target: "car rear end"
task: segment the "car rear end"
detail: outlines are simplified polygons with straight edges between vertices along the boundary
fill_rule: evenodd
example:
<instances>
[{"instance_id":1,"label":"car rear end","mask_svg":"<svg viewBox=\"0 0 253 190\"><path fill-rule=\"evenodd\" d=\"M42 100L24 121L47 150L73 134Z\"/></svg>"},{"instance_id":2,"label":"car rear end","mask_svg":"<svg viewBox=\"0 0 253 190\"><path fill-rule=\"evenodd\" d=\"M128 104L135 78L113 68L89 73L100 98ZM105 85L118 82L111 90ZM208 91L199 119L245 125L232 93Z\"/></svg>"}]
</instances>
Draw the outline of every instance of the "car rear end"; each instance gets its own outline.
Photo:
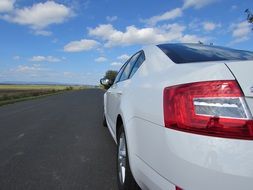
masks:
<instances>
[{"instance_id":1,"label":"car rear end","mask_svg":"<svg viewBox=\"0 0 253 190\"><path fill-rule=\"evenodd\" d=\"M164 89L164 119L165 127L172 130L167 132L169 141L168 146L179 150L174 152L181 164L180 172L174 182L183 189L201 190L216 189L237 189L248 190L253 189L253 159L251 159L253 155L253 122L252 117L253 103L253 93L252 89L253 81L252 73L253 69L253 61L234 61L224 60L224 63L235 79L231 80L223 80L222 78L211 81L202 81L172 86Z\"/></svg>"},{"instance_id":2,"label":"car rear end","mask_svg":"<svg viewBox=\"0 0 253 190\"><path fill-rule=\"evenodd\" d=\"M139 97L145 102L149 104L142 105L143 112L139 109L135 112L136 118L128 123L129 127L129 133L134 132L136 137L131 139L132 143L137 145L132 150L136 156L132 165L138 169L133 169L138 182L145 189L150 189L150 187L158 189L213 190L229 189L230 190L253 190L253 120L252 116L253 110L253 92L251 88L253 84L253 78L251 74L253 70L253 61L232 61L228 60L212 62L205 62L180 64L168 63L169 67L158 70L152 67L152 58L147 56L147 66L143 70L148 73L149 70L155 70L154 74L148 79L140 74L138 79L140 84L145 81L146 86L136 86L135 90L139 89L143 94L147 94L160 101L149 101L147 97ZM162 55L159 55L158 61L163 61ZM152 110L153 114L151 114L146 110ZM154 87L149 89L148 84ZM138 102L138 96L134 97ZM170 73L168 76L164 73Z\"/></svg>"},{"instance_id":3,"label":"car rear end","mask_svg":"<svg viewBox=\"0 0 253 190\"><path fill-rule=\"evenodd\" d=\"M167 132L168 148L174 152L174 160L177 156L177 168L173 168L178 171L173 182L183 189L196 190L222 189L237 190L235 189L248 190L253 189L253 159L251 159L253 155L253 137L252 102L253 98L248 83L252 78L249 72L247 74L246 70L253 70L253 62L235 62L227 64L235 78L234 80L226 80L204 81L173 86L164 89L164 118L165 127L169 129ZM235 65L240 65L240 71L236 70Z\"/></svg>"}]
</instances>

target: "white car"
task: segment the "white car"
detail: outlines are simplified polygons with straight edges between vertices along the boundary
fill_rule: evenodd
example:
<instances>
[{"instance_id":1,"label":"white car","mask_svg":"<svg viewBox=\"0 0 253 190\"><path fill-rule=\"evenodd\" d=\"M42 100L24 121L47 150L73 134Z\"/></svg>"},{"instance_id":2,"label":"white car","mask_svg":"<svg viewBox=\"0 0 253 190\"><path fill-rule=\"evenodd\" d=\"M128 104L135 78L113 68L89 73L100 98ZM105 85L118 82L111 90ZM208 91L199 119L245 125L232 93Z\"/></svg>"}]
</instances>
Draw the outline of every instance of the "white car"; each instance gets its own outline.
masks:
<instances>
[{"instance_id":1,"label":"white car","mask_svg":"<svg viewBox=\"0 0 253 190\"><path fill-rule=\"evenodd\" d=\"M133 55L121 68L114 82L104 95L104 103L105 123L118 146L117 160L118 182L120 190L130 189L171 190L253 190L253 120L252 116L253 110L253 52L237 50L210 45L196 44L164 44L155 46L149 46ZM102 84L110 85L110 80L101 80Z\"/></svg>"}]
</instances>

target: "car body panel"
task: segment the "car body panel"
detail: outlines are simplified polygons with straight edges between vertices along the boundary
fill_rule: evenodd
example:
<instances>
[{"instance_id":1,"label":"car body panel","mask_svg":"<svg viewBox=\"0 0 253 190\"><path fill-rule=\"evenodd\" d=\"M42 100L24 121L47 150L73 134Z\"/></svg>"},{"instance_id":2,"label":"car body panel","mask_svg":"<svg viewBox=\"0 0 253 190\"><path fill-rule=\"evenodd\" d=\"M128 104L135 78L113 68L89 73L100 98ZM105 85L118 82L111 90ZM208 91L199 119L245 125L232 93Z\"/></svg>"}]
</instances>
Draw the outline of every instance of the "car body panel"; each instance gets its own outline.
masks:
<instances>
[{"instance_id":1,"label":"car body panel","mask_svg":"<svg viewBox=\"0 0 253 190\"><path fill-rule=\"evenodd\" d=\"M113 116L108 117L108 106L106 116L108 125L114 139L116 142L116 122L119 115L122 117L125 130L128 147L129 160L132 173L138 183L142 189L158 189L165 190L175 189L176 185L186 190L206 190L223 189L236 190L240 189L245 190L253 190L253 181L253 141L232 139L204 136L177 131L170 129L164 127L163 98L163 94L164 88L175 85L203 81L228 80L233 80L242 74L241 71L234 75L230 70L235 70L235 66L229 66L230 71L224 62L213 62L182 64L174 64L157 46L149 46L143 49L146 57L145 61L137 71L130 79L117 83L116 91L121 93L120 98L113 96L111 100L114 108L112 112ZM250 96L245 98L253 114L253 99ZM107 96L111 96L109 91L114 89L113 85L105 95L105 99L108 100ZM239 82L245 80L241 77Z\"/></svg>"},{"instance_id":2,"label":"car body panel","mask_svg":"<svg viewBox=\"0 0 253 190\"><path fill-rule=\"evenodd\" d=\"M142 119L136 118L131 121L130 133L129 136L139 137L134 140L130 139L136 148L136 153L133 157L132 163L136 163L139 158L144 162L168 181L172 184L179 185L184 189L189 190L207 190L220 189L239 190L237 189L249 190L253 189L253 185L252 181L253 177L253 160L251 159L253 155L253 142L251 141L227 139L191 134L164 128L163 127ZM133 167L136 174L143 172L143 168L139 167Z\"/></svg>"},{"instance_id":3,"label":"car body panel","mask_svg":"<svg viewBox=\"0 0 253 190\"><path fill-rule=\"evenodd\" d=\"M234 80L234 77L231 73L227 68L225 64L205 63L206 64L199 63L195 63L184 65L174 64L161 50L156 47L148 47L143 49L146 56L146 60L133 77L133 78L128 81L134 80L131 85L131 88L128 88L128 97L127 104L129 108L125 108L133 112L125 119L127 120L131 119L132 116L136 116L153 122L159 125L164 125L163 111L162 107L163 103L163 92L164 88L169 86L193 82L202 81L210 81L215 80L219 78L223 80Z\"/></svg>"},{"instance_id":4,"label":"car body panel","mask_svg":"<svg viewBox=\"0 0 253 190\"><path fill-rule=\"evenodd\" d=\"M253 78L252 80L253 72L253 61L243 61L239 62L237 61L227 62L226 64L230 69L234 75L241 87L246 97L253 97Z\"/></svg>"},{"instance_id":5,"label":"car body panel","mask_svg":"<svg viewBox=\"0 0 253 190\"><path fill-rule=\"evenodd\" d=\"M120 91L120 85L116 84L115 84L107 91L108 95L107 97L108 101L107 107L108 113L108 120L110 124L109 126L111 126L114 133L116 131L116 127L115 129L116 124L117 114L115 114L119 108L120 98L121 100L120 94L117 92Z\"/></svg>"}]
</instances>

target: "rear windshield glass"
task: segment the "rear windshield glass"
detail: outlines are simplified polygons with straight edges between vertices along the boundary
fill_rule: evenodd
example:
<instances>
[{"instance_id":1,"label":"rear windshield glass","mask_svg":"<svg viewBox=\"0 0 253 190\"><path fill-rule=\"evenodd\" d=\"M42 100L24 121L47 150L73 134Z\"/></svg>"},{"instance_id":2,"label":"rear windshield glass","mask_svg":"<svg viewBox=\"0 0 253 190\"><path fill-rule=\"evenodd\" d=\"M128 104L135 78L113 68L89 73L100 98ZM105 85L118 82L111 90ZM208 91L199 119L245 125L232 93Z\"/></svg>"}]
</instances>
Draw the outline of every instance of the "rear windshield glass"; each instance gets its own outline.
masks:
<instances>
[{"instance_id":1,"label":"rear windshield glass","mask_svg":"<svg viewBox=\"0 0 253 190\"><path fill-rule=\"evenodd\" d=\"M248 51L236 50L228 48L220 47L211 45L195 44L162 44L157 46L174 62L177 63L186 63L201 62L214 61L235 60L253 60L253 52Z\"/></svg>"}]
</instances>

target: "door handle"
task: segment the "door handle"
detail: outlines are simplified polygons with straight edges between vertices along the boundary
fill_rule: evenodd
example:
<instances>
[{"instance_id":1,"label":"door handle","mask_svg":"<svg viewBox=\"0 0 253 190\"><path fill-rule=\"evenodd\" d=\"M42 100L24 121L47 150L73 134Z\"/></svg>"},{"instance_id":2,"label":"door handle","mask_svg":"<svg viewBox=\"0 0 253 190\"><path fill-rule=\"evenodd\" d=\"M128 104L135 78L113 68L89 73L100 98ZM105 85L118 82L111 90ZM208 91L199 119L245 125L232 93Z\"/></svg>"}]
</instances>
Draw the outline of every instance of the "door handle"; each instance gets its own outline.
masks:
<instances>
[{"instance_id":1,"label":"door handle","mask_svg":"<svg viewBox=\"0 0 253 190\"><path fill-rule=\"evenodd\" d=\"M115 92L117 93L115 94L122 95L122 92L120 91L119 92Z\"/></svg>"}]
</instances>

